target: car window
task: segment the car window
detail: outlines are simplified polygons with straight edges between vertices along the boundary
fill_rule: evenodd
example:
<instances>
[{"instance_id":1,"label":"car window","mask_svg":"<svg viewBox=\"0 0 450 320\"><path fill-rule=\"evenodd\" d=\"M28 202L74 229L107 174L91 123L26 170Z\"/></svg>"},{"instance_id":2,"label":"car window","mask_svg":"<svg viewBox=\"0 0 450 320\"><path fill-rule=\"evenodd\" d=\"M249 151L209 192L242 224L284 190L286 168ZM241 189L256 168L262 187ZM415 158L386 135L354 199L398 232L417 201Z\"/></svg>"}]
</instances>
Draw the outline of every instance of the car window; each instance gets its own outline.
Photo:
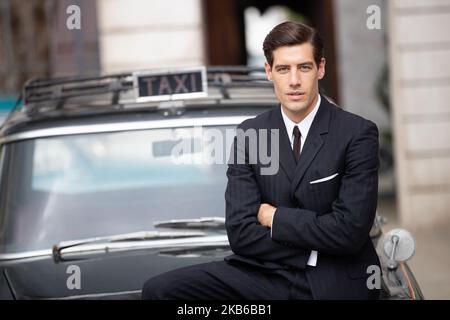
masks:
<instances>
[{"instance_id":1,"label":"car window","mask_svg":"<svg viewBox=\"0 0 450 320\"><path fill-rule=\"evenodd\" d=\"M4 218L4 231L0 236L0 253L7 253L46 249L59 241L154 229L153 222L162 220L211 216L224 217L224 195L226 184L226 161L230 140L216 144L211 148L211 137L196 128L170 128L136 131L72 135L37 139L18 142L11 146L11 159L14 163L7 172L8 180L6 187L11 190L1 213ZM210 127L220 136L225 137L234 132L234 127Z\"/></svg>"}]
</instances>

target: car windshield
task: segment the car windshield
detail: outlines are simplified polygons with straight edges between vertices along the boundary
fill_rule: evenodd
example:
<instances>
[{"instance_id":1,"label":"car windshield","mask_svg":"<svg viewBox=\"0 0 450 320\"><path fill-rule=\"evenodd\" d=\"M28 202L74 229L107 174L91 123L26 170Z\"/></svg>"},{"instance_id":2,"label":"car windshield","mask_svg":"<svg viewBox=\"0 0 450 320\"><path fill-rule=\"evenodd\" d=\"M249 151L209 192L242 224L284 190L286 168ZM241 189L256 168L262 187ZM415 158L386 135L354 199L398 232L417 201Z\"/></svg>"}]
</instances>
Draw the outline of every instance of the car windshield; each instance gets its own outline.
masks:
<instances>
[{"instance_id":1,"label":"car windshield","mask_svg":"<svg viewBox=\"0 0 450 320\"><path fill-rule=\"evenodd\" d=\"M52 248L53 244L67 240L104 236L144 230L155 230L154 221L208 217L224 217L224 194L226 186L226 161L234 132L234 126L217 126L208 128L214 131L215 135L205 134L205 129L191 128L172 128L48 137L21 141L4 146L1 151L2 167L1 185L2 191L0 218L0 253L14 253ZM214 139L227 136L232 137L214 144Z\"/></svg>"}]
</instances>

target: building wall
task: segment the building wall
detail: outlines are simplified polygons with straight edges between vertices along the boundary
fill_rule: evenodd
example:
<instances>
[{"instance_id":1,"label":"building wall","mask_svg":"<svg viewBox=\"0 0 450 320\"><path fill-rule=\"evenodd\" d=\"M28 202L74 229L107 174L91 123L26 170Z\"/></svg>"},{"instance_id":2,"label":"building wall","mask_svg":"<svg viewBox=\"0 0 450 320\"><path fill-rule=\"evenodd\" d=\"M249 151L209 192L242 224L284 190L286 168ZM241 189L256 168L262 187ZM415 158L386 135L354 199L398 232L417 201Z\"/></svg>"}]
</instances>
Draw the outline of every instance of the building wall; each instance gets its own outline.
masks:
<instances>
[{"instance_id":1,"label":"building wall","mask_svg":"<svg viewBox=\"0 0 450 320\"><path fill-rule=\"evenodd\" d=\"M390 60L393 121L397 170L398 202L401 223L412 228L431 226L450 221L450 103L450 21L450 0L396 0L388 1L390 50Z\"/></svg>"},{"instance_id":2,"label":"building wall","mask_svg":"<svg viewBox=\"0 0 450 320\"><path fill-rule=\"evenodd\" d=\"M376 123L380 132L380 146L381 164L379 173L379 198L395 195L395 174L392 162L392 125L387 94L387 73L388 63L387 32L386 1L380 0L336 0L333 2L335 17L335 25L336 61L339 89L340 104L344 109L369 119ZM371 10L367 13L368 7L375 5L380 9L380 29L368 29L367 22L373 14ZM385 214L380 207L379 215ZM384 90L382 96L380 92L380 86Z\"/></svg>"},{"instance_id":3,"label":"building wall","mask_svg":"<svg viewBox=\"0 0 450 320\"><path fill-rule=\"evenodd\" d=\"M49 21L47 21L50 30L49 39L50 74L54 77L63 76L86 75L95 75L99 73L100 66L99 57L96 2L90 0L46 0L46 6L48 11ZM66 23L70 15L67 12L67 8L72 5L77 5L80 9L80 29L68 29Z\"/></svg>"},{"instance_id":4,"label":"building wall","mask_svg":"<svg viewBox=\"0 0 450 320\"><path fill-rule=\"evenodd\" d=\"M49 29L46 23L48 14L47 7L47 1L43 0L27 1L25 2L17 0L2 0L0 3L0 95L4 94L13 96L17 96L24 82L33 77L43 77L48 76L49 67L48 50L49 43L48 38Z\"/></svg>"},{"instance_id":5,"label":"building wall","mask_svg":"<svg viewBox=\"0 0 450 320\"><path fill-rule=\"evenodd\" d=\"M384 108L377 94L377 83L386 65L387 55L385 36L386 25L383 13L385 1L381 0L334 0L335 22L336 26L335 30L337 54L337 67L341 106L348 111L356 113L375 122L381 130L390 130L390 123L389 114ZM370 5L377 5L381 10L381 29L368 30L366 22L369 16L366 11Z\"/></svg>"},{"instance_id":6,"label":"building wall","mask_svg":"<svg viewBox=\"0 0 450 320\"><path fill-rule=\"evenodd\" d=\"M204 42L201 0L125 0L97 0L99 31L100 57L102 72L115 72L160 67L192 66L204 64Z\"/></svg>"}]
</instances>

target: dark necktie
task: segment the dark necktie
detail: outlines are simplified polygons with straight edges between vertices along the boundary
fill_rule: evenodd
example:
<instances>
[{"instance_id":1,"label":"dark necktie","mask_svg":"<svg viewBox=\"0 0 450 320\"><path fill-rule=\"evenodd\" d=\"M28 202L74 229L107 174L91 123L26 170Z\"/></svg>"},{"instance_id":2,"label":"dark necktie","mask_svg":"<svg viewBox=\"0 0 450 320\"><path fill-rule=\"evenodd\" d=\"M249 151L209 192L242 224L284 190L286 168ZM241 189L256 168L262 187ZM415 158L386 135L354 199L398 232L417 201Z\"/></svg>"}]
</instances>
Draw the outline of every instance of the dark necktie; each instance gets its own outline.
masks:
<instances>
[{"instance_id":1,"label":"dark necktie","mask_svg":"<svg viewBox=\"0 0 450 320\"><path fill-rule=\"evenodd\" d=\"M294 137L294 141L293 150L296 161L298 162L300 156L301 144L301 133L298 127L299 126L295 126L293 130Z\"/></svg>"}]
</instances>

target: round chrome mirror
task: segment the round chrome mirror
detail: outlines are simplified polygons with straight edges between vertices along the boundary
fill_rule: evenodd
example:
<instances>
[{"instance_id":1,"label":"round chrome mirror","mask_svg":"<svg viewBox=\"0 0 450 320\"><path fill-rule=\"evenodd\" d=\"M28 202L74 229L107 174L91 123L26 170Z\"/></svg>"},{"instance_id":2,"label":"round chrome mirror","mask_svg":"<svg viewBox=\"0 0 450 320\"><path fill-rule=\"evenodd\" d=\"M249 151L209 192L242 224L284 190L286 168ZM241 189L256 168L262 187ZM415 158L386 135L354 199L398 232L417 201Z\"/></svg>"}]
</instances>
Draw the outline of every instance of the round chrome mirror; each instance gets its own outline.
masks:
<instances>
[{"instance_id":1,"label":"round chrome mirror","mask_svg":"<svg viewBox=\"0 0 450 320\"><path fill-rule=\"evenodd\" d=\"M396 268L398 262L407 261L414 255L415 251L415 240L411 233L404 229L394 229L390 231L384 236L383 241L383 246L384 252L388 259L389 259L389 263L388 267L392 268Z\"/></svg>"}]
</instances>

